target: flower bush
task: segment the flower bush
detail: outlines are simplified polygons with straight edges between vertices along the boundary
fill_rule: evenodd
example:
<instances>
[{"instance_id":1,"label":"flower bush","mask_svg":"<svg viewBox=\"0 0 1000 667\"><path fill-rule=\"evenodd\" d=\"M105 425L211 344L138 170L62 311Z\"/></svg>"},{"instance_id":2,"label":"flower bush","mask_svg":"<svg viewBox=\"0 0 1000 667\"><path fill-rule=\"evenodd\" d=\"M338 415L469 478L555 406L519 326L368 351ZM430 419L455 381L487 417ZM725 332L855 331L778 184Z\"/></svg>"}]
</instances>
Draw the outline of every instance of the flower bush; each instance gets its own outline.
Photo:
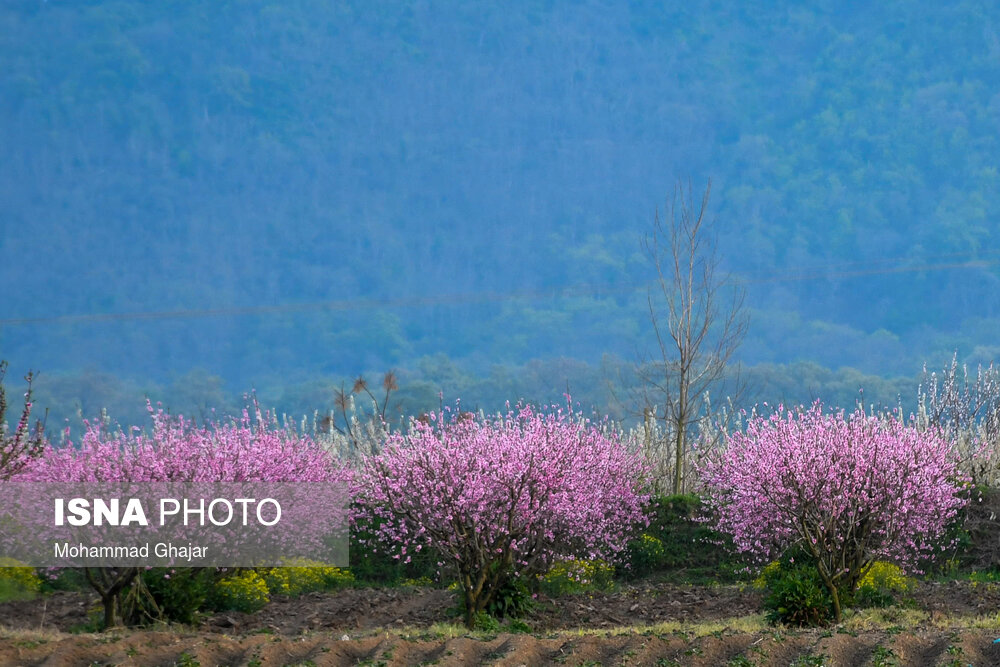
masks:
<instances>
[{"instance_id":1,"label":"flower bush","mask_svg":"<svg viewBox=\"0 0 1000 667\"><path fill-rule=\"evenodd\" d=\"M632 577L643 577L652 573L660 566L666 553L662 540L648 533L644 533L629 543L629 560L627 574Z\"/></svg>"},{"instance_id":2,"label":"flower bush","mask_svg":"<svg viewBox=\"0 0 1000 667\"><path fill-rule=\"evenodd\" d=\"M922 432L890 416L872 416L859 409L848 416L842 411L826 415L819 404L789 412L779 407L770 417L752 417L745 431L729 434L726 449L703 464L700 472L714 510L717 528L731 536L737 549L764 563L794 545L806 550L832 598L834 618L841 620L840 590L850 596L875 560L884 560L917 570L920 559L944 547L939 540L965 501L959 496L964 480L957 468L951 445L933 432Z\"/></svg>"},{"instance_id":3,"label":"flower bush","mask_svg":"<svg viewBox=\"0 0 1000 667\"><path fill-rule=\"evenodd\" d=\"M101 424L88 423L78 446L70 441L63 447L48 447L15 478L19 481L50 482L161 482L173 481L196 482L316 482L350 479L349 471L339 466L329 454L310 440L291 431L273 427L263 414L253 417L245 410L240 421L199 427L182 416L174 417L147 404L152 423L152 432L112 430Z\"/></svg>"},{"instance_id":4,"label":"flower bush","mask_svg":"<svg viewBox=\"0 0 1000 667\"><path fill-rule=\"evenodd\" d=\"M232 610L250 613L260 610L270 601L269 589L265 580L259 573L253 570L246 570L221 579L214 586L214 606L221 610Z\"/></svg>"},{"instance_id":5,"label":"flower bush","mask_svg":"<svg viewBox=\"0 0 1000 667\"><path fill-rule=\"evenodd\" d=\"M147 403L152 422L152 432L113 430L101 424L88 423L78 446L71 442L62 448L47 447L16 476L16 481L35 482L320 482L329 481L349 485L352 473L310 439L288 430L277 428L258 410L253 417L246 409L239 421L198 426L180 416L173 417ZM110 627L123 621L123 593L136 582L140 569L135 567L120 568L84 568L87 580L100 596L105 608L104 625Z\"/></svg>"},{"instance_id":6,"label":"flower bush","mask_svg":"<svg viewBox=\"0 0 1000 667\"><path fill-rule=\"evenodd\" d=\"M557 561L550 570L539 578L540 589L551 595L560 595L568 593L578 593L590 590L602 590L610 587L615 571L613 566L603 560L573 560Z\"/></svg>"},{"instance_id":7,"label":"flower bush","mask_svg":"<svg viewBox=\"0 0 1000 667\"><path fill-rule=\"evenodd\" d=\"M913 586L913 580L897 565L884 561L876 561L870 567L859 582L853 597L853 604L858 607L885 607L891 605L895 600L895 595L909 591Z\"/></svg>"},{"instance_id":8,"label":"flower bush","mask_svg":"<svg viewBox=\"0 0 1000 667\"><path fill-rule=\"evenodd\" d=\"M405 560L429 546L442 556L441 564L456 567L464 597L466 622L469 627L506 580L546 572L558 560L612 558L624 549L636 524L644 523L646 495L639 489L645 472L641 459L616 437L604 435L597 426L563 409L543 412L526 405L492 419L439 412L422 421L413 421L409 433L391 435L381 455L366 458L357 483L358 523L372 532L371 548L391 550L396 557Z\"/></svg>"},{"instance_id":9,"label":"flower bush","mask_svg":"<svg viewBox=\"0 0 1000 667\"><path fill-rule=\"evenodd\" d=\"M336 567L302 563L298 565L288 567L258 568L258 572L264 579L271 595L277 595L296 596L311 592L336 589L348 585L354 581L354 577L349 571Z\"/></svg>"},{"instance_id":10,"label":"flower bush","mask_svg":"<svg viewBox=\"0 0 1000 667\"><path fill-rule=\"evenodd\" d=\"M42 582L36 573L34 568L25 566L9 558L0 558L0 600L7 600L33 597L40 591Z\"/></svg>"}]
</instances>

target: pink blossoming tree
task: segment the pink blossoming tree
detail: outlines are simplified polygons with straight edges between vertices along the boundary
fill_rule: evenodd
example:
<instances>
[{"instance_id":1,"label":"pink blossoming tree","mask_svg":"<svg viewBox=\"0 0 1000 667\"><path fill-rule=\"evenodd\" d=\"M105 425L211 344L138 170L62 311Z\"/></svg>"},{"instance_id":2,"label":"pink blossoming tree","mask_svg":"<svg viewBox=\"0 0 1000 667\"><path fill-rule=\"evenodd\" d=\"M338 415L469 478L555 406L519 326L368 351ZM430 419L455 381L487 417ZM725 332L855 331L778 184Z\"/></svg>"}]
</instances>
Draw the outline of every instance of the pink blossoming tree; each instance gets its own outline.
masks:
<instances>
[{"instance_id":1,"label":"pink blossoming tree","mask_svg":"<svg viewBox=\"0 0 1000 667\"><path fill-rule=\"evenodd\" d=\"M352 474L310 439L275 427L258 411L253 418L245 410L240 421L199 427L181 417L173 417L149 405L152 422L152 432L111 430L96 424L87 424L78 447L71 442L60 448L48 447L12 479L19 482L115 483L132 482L333 482L349 486ZM83 568L87 579L101 597L104 608L104 624L107 629L121 622L123 595L140 573L137 567Z\"/></svg>"},{"instance_id":2,"label":"pink blossoming tree","mask_svg":"<svg viewBox=\"0 0 1000 667\"><path fill-rule=\"evenodd\" d=\"M638 456L615 437L605 435L594 425L567 411L538 412L528 406L493 419L477 419L466 413L453 418L446 411L412 423L408 434L392 434L382 454L365 459L356 492L360 522L367 524L376 541L402 559L430 546L456 567L464 597L466 624L472 627L476 614L484 610L505 578L546 572L557 559L611 557L623 550L634 526L645 521L643 506L648 498L641 490L645 470Z\"/></svg>"},{"instance_id":3,"label":"pink blossoming tree","mask_svg":"<svg viewBox=\"0 0 1000 667\"><path fill-rule=\"evenodd\" d=\"M24 395L24 403L19 420L11 433L7 419L7 410L8 406L5 388L3 384L7 368L7 362L0 359L0 480L6 480L17 474L42 452L46 443L43 424L38 421L33 429L29 425L32 406L32 386L34 374L30 372L24 377L27 384L27 389Z\"/></svg>"},{"instance_id":4,"label":"pink blossoming tree","mask_svg":"<svg viewBox=\"0 0 1000 667\"><path fill-rule=\"evenodd\" d=\"M789 411L779 408L771 417L751 417L745 431L729 435L726 449L703 465L700 472L716 514L719 530L732 536L737 549L765 562L793 545L801 545L813 556L820 576L830 592L837 622L842 619L840 593L850 594L875 560L889 560L914 571L921 558L932 554L946 528L964 502L958 495L963 482L950 444L932 432L922 432L892 417L867 415L860 409L847 416L843 411L825 415L819 402L808 408Z\"/></svg>"}]
</instances>

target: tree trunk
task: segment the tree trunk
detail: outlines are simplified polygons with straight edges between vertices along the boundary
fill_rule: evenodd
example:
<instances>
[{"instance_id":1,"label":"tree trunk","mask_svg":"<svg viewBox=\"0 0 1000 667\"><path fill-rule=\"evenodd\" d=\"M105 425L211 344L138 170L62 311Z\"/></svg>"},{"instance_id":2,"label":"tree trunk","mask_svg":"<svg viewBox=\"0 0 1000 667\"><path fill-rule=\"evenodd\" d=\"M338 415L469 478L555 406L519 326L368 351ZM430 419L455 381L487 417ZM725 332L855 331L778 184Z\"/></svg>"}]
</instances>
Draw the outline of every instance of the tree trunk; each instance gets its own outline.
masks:
<instances>
[{"instance_id":1,"label":"tree trunk","mask_svg":"<svg viewBox=\"0 0 1000 667\"><path fill-rule=\"evenodd\" d=\"M684 428L682 424L677 425L676 441L675 464L673 492L676 495L683 493L683 477L684 455Z\"/></svg>"},{"instance_id":2,"label":"tree trunk","mask_svg":"<svg viewBox=\"0 0 1000 667\"><path fill-rule=\"evenodd\" d=\"M465 621L466 625L469 629L473 629L477 613L485 606L484 592L484 588L486 577L486 573L478 572L474 584L472 574L466 574L462 576L462 580L465 596Z\"/></svg>"},{"instance_id":3,"label":"tree trunk","mask_svg":"<svg viewBox=\"0 0 1000 667\"><path fill-rule=\"evenodd\" d=\"M834 617L835 623L839 624L842 620L842 609L837 585L834 582L834 578L828 575L821 566L817 563L817 569L823 581L831 595L833 605ZM818 557L818 553L813 549L814 554Z\"/></svg>"},{"instance_id":4,"label":"tree trunk","mask_svg":"<svg viewBox=\"0 0 1000 667\"><path fill-rule=\"evenodd\" d=\"M842 621L842 611L837 586L830 584L829 588L833 602L834 616L835 623L840 624Z\"/></svg>"},{"instance_id":5,"label":"tree trunk","mask_svg":"<svg viewBox=\"0 0 1000 667\"><path fill-rule=\"evenodd\" d=\"M119 625L118 602L118 591L101 596L104 612L103 630L107 630Z\"/></svg>"},{"instance_id":6,"label":"tree trunk","mask_svg":"<svg viewBox=\"0 0 1000 667\"><path fill-rule=\"evenodd\" d=\"M476 598L471 590L467 589L465 595L465 621L466 627L470 630L474 628L475 618L475 613Z\"/></svg>"},{"instance_id":7,"label":"tree trunk","mask_svg":"<svg viewBox=\"0 0 1000 667\"><path fill-rule=\"evenodd\" d=\"M131 567L118 570L102 568L84 568L85 576L91 585L100 596L104 610L104 630L114 627L120 623L121 599L121 592L138 576L139 568Z\"/></svg>"}]
</instances>

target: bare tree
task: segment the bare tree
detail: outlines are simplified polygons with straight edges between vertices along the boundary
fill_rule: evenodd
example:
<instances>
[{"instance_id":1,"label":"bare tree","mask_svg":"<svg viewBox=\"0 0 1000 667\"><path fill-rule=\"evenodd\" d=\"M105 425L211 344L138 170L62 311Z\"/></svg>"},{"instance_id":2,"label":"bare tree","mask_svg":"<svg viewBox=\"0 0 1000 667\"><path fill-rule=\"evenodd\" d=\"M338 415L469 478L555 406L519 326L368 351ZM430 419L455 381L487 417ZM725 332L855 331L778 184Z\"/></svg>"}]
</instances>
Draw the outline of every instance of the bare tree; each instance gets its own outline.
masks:
<instances>
[{"instance_id":1,"label":"bare tree","mask_svg":"<svg viewBox=\"0 0 1000 667\"><path fill-rule=\"evenodd\" d=\"M684 492L685 464L690 431L703 416L709 394L722 383L726 369L748 330L748 318L744 311L745 290L720 273L715 234L706 218L711 186L710 180L696 209L690 185L676 184L670 204L669 219L663 220L657 211L652 232L643 237L643 249L656 270L656 280L648 293L648 309L657 344L656 356L639 366L638 373L644 387L647 415L663 421L672 440L674 460L672 489L675 494Z\"/></svg>"},{"instance_id":2,"label":"bare tree","mask_svg":"<svg viewBox=\"0 0 1000 667\"><path fill-rule=\"evenodd\" d=\"M917 426L935 431L953 443L960 467L972 483L968 490L970 501L963 510L963 526L969 537L969 543L960 552L956 546L953 557L960 553L965 564L980 568L995 568L1000 566L1000 525L996 520L1000 513L1000 382L1000 368L991 364L986 368L979 366L974 378L967 366L959 366L956 352L950 364L939 373L929 373L925 365L922 382L918 391Z\"/></svg>"},{"instance_id":3,"label":"bare tree","mask_svg":"<svg viewBox=\"0 0 1000 667\"><path fill-rule=\"evenodd\" d=\"M1000 369L992 364L986 368L979 366L973 382L968 366L959 366L956 352L949 366L940 373L930 373L924 365L923 377L918 392L918 426L935 430L954 444L962 467L974 485L996 488L1000 479Z\"/></svg>"}]
</instances>

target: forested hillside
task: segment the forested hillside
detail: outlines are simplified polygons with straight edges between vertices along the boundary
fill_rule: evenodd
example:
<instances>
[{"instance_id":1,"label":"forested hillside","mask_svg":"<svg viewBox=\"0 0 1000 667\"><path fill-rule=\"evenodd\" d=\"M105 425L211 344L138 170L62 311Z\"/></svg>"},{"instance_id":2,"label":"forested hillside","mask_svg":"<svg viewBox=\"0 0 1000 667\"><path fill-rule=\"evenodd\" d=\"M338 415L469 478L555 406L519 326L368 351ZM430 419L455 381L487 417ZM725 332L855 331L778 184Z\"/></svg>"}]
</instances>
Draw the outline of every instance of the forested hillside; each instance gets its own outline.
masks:
<instances>
[{"instance_id":1,"label":"forested hillside","mask_svg":"<svg viewBox=\"0 0 1000 667\"><path fill-rule=\"evenodd\" d=\"M0 353L15 369L42 368L39 391L98 410L99 376L131 397L153 386L175 398L193 386L225 403L252 386L268 389L270 400L311 391L329 401L324 382L392 366L407 370L424 403L446 387L486 402L508 390L550 400L571 378L600 378L603 355L629 360L650 342L645 287L652 275L639 241L666 207L676 179L690 179L696 195L709 178L724 267L746 282L753 323L740 357L750 365L805 362L886 377L916 378L924 360L941 367L956 349L961 360L988 361L997 356L1000 319L1000 5L987 2L587 2L451 3L287 0L13 0L0 4ZM822 391L801 363L786 394L803 401ZM583 365L533 384L530 365ZM605 401L596 381L581 390ZM450 382L444 368L473 379ZM297 409L314 400L299 397L287 403Z\"/></svg>"}]
</instances>

